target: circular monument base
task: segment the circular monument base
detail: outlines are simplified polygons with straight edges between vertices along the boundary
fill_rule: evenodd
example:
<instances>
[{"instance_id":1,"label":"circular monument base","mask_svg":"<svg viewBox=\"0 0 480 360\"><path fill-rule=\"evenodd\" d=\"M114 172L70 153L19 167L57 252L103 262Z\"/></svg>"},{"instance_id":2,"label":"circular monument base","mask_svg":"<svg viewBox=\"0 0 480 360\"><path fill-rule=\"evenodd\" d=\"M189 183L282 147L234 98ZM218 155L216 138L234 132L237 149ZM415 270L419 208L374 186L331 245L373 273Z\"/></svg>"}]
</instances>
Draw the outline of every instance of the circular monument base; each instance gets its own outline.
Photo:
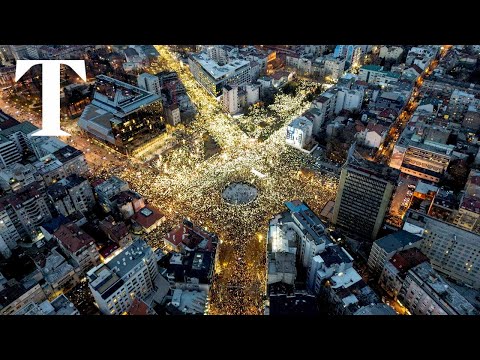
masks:
<instances>
[{"instance_id":1,"label":"circular monument base","mask_svg":"<svg viewBox=\"0 0 480 360\"><path fill-rule=\"evenodd\" d=\"M246 205L252 203L256 199L258 195L258 191L256 187L250 183L244 182L232 182L225 187L222 192L222 197L227 204L238 206Z\"/></svg>"}]
</instances>

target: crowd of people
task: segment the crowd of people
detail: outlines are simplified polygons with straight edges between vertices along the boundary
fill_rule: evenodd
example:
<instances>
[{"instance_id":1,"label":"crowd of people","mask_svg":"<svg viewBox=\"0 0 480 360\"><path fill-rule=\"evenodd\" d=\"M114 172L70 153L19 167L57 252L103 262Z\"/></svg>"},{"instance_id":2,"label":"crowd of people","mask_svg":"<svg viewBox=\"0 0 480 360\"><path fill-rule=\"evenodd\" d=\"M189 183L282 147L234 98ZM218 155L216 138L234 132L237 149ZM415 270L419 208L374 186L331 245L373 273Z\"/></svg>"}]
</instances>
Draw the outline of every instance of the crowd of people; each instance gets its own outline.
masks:
<instances>
[{"instance_id":1,"label":"crowd of people","mask_svg":"<svg viewBox=\"0 0 480 360\"><path fill-rule=\"evenodd\" d=\"M338 180L327 175L312 171L313 160L307 155L286 145L285 134L287 124L305 110L304 94L300 92L298 97L275 103L271 110L282 120L281 126L264 141L247 136L233 119L222 111L220 104L199 85L189 72L185 70L169 51L167 47L157 46L162 60L162 67L149 69L153 73L166 69L176 71L198 111L195 121L180 131L174 133L176 145L163 154L156 162L145 162L120 156L113 166L107 157L112 151L102 147L94 147L98 157L107 160L90 164L93 177L107 178L114 175L126 180L132 189L143 195L149 203L156 207L166 215L167 221L157 230L149 234L146 239L153 248L161 247L164 234L185 218L208 231L217 234L220 240L218 261L215 265L215 274L210 295L209 314L259 314L263 312L266 289L266 236L269 218L284 210L284 202L296 199L306 201L313 210L320 211L326 202L334 198ZM254 200L245 206L230 206L221 195L227 185L236 182L253 184L258 192ZM201 134L209 134L222 150L210 157L206 156ZM79 140L85 135L75 132L75 139Z\"/></svg>"},{"instance_id":2,"label":"crowd of people","mask_svg":"<svg viewBox=\"0 0 480 360\"><path fill-rule=\"evenodd\" d=\"M189 94L199 110L196 121L186 128L178 145L152 166L129 166L108 170L108 163L103 170L109 175L116 175L128 181L133 189L142 194L147 200L166 214L169 224L174 224L186 218L218 235L220 239L218 263L210 297L209 312L225 314L258 314L262 312L265 289L266 260L265 241L269 218L284 209L284 202L294 199L304 200L315 210L320 211L324 204L335 197L337 183L334 178L311 171L312 160L309 156L286 145L284 140L286 126L290 120L304 110L304 106L292 106L292 101L285 103L289 108L277 109L284 119L284 125L263 142L248 137L221 109L220 105L198 85L188 72L180 72L178 62L161 46L159 50L171 70L177 71ZM225 186L235 182L245 182L253 184L258 190L258 197L246 206L231 206L221 197ZM203 143L195 140L202 132L208 132L222 148L220 153L204 160ZM252 173L252 168L267 176L261 178ZM157 235L154 244L161 241L161 235Z\"/></svg>"}]
</instances>

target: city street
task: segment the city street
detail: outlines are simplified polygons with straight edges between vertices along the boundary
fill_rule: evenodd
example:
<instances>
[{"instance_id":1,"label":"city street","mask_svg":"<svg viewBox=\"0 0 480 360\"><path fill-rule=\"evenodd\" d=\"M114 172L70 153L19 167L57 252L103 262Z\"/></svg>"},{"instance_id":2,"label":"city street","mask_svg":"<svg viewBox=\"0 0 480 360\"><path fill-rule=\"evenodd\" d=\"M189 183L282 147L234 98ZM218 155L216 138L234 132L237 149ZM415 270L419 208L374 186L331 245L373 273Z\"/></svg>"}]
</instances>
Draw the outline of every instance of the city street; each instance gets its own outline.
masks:
<instances>
[{"instance_id":1,"label":"city street","mask_svg":"<svg viewBox=\"0 0 480 360\"><path fill-rule=\"evenodd\" d=\"M389 132L380 146L375 157L375 160L387 164L389 164L395 144L406 125L409 122L417 107L421 98L421 88L425 76L431 74L438 64L438 60L433 60L423 74L418 78L410 98L401 114L397 118L395 122L391 124ZM439 58L443 58L447 54L451 47L450 45L443 45Z\"/></svg>"},{"instance_id":2,"label":"city street","mask_svg":"<svg viewBox=\"0 0 480 360\"><path fill-rule=\"evenodd\" d=\"M224 113L219 103L199 85L185 66L175 59L166 46L155 46L160 54L160 61L149 70L152 74L165 69L177 72L198 112L195 120L185 130L178 144L158 160L155 167L146 165L141 161L132 157L127 158L86 138L72 121L62 127L73 135L66 140L85 153L94 175L103 177L115 175L128 181L132 189L140 193L152 204L166 214L168 224L175 224L186 218L220 236L219 259L215 269L215 278L210 295L209 314L263 314L265 290L266 259L265 242L269 219L274 215L285 210L283 202L295 199L303 200L318 214L327 201L334 199L338 181L333 177L310 171L314 164L313 158L285 144L286 125L295 117L300 115L310 105L305 100L304 94L289 98L274 107L275 111L280 114L283 125L262 142L247 136L230 117ZM221 193L227 184L237 181L251 183L258 189L258 197L246 206L233 206L224 201ZM198 134L209 134L221 148L220 152L206 159ZM150 245L154 248L160 246L160 236L150 237ZM253 170L268 176L259 177Z\"/></svg>"}]
</instances>

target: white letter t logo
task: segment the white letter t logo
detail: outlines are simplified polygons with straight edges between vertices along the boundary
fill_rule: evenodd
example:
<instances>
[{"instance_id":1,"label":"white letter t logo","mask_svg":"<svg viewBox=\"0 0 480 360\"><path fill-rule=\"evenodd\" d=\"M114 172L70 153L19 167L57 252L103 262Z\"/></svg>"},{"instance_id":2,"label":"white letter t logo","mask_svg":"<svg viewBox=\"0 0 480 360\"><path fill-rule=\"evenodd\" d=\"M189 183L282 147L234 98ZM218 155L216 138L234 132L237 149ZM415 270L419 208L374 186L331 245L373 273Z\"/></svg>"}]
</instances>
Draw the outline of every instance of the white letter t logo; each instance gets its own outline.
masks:
<instances>
[{"instance_id":1,"label":"white letter t logo","mask_svg":"<svg viewBox=\"0 0 480 360\"><path fill-rule=\"evenodd\" d=\"M66 65L73 69L85 82L86 80L85 60L18 60L17 63L15 81L18 81L32 66L42 64L42 129L32 134L32 136L69 136L70 134L61 130L60 125L60 64Z\"/></svg>"}]
</instances>

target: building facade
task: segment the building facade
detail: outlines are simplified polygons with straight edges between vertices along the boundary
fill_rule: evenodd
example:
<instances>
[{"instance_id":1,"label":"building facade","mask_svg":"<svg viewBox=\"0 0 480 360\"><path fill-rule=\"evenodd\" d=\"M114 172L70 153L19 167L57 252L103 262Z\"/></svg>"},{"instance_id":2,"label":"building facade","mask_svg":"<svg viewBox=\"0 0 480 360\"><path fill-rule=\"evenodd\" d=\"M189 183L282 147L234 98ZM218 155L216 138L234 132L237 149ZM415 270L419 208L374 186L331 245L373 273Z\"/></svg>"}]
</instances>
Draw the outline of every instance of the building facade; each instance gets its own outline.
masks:
<instances>
[{"instance_id":1,"label":"building facade","mask_svg":"<svg viewBox=\"0 0 480 360\"><path fill-rule=\"evenodd\" d=\"M295 119L288 125L286 133L286 142L287 144L299 149L306 149L307 145L311 142L312 138L313 124L310 120L302 116Z\"/></svg>"},{"instance_id":2,"label":"building facade","mask_svg":"<svg viewBox=\"0 0 480 360\"><path fill-rule=\"evenodd\" d=\"M383 270L384 266L389 259L399 251L409 249L415 247L419 248L422 240L421 238L406 231L402 230L381 238L373 242L368 261L368 266L371 271L378 274Z\"/></svg>"},{"instance_id":3,"label":"building facade","mask_svg":"<svg viewBox=\"0 0 480 360\"><path fill-rule=\"evenodd\" d=\"M336 226L350 234L355 234L366 239L375 240L382 223L390 202L398 178L399 172L386 166L373 163L362 159L358 161L351 157L341 171L339 187L337 193L332 221Z\"/></svg>"},{"instance_id":4,"label":"building facade","mask_svg":"<svg viewBox=\"0 0 480 360\"><path fill-rule=\"evenodd\" d=\"M409 210L406 215L403 229L419 236L423 236L423 240L420 249L430 260L433 268L438 271L456 280L475 288L480 288L480 235L454 225L429 216L413 210Z\"/></svg>"},{"instance_id":5,"label":"building facade","mask_svg":"<svg viewBox=\"0 0 480 360\"><path fill-rule=\"evenodd\" d=\"M197 53L190 56L188 60L190 70L197 81L211 94L216 97L219 97L222 93L222 89L224 85L239 86L244 85L251 82L250 61L238 59L225 64L221 65L204 53Z\"/></svg>"},{"instance_id":6,"label":"building facade","mask_svg":"<svg viewBox=\"0 0 480 360\"><path fill-rule=\"evenodd\" d=\"M161 91L160 80L157 76L147 73L141 73L137 78L137 83L140 88L155 94L160 95L161 95Z\"/></svg>"},{"instance_id":7,"label":"building facade","mask_svg":"<svg viewBox=\"0 0 480 360\"><path fill-rule=\"evenodd\" d=\"M106 263L100 265L88 271L87 276L89 283L89 287L98 307L103 314L110 315L119 315L128 310L132 304L133 300L138 297L143 300L154 291L154 284L155 280L158 275L158 270L154 254L152 250L143 240L138 239L120 253L111 259Z\"/></svg>"},{"instance_id":8,"label":"building facade","mask_svg":"<svg viewBox=\"0 0 480 360\"><path fill-rule=\"evenodd\" d=\"M475 315L478 313L472 305L462 296L455 290L448 285L443 279L427 262L424 262L409 270L399 294L398 298L409 311L416 315Z\"/></svg>"}]
</instances>

